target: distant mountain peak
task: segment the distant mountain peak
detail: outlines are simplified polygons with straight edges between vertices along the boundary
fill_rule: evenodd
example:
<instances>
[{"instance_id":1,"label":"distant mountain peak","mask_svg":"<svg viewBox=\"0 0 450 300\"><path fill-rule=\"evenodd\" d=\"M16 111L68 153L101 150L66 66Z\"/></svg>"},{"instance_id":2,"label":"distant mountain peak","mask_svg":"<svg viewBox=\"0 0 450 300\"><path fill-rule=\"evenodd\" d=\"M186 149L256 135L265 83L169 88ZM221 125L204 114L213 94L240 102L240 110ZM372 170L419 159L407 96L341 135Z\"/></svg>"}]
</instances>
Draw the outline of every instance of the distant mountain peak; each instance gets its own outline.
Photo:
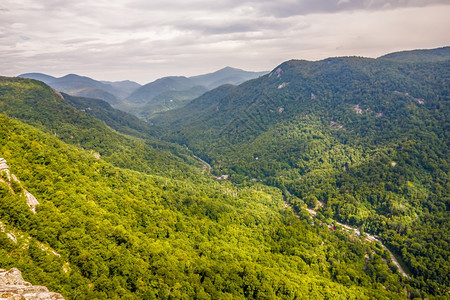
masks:
<instances>
[{"instance_id":1,"label":"distant mountain peak","mask_svg":"<svg viewBox=\"0 0 450 300\"><path fill-rule=\"evenodd\" d=\"M18 76L18 77L33 79L41 81L45 83L54 89L60 92L64 92L71 95L92 98L96 98L104 100L113 105L117 104L124 98L140 87L140 85L131 81L115 82L106 82L98 81L89 77L71 73L58 78L48 75L40 73L26 73Z\"/></svg>"},{"instance_id":2,"label":"distant mountain peak","mask_svg":"<svg viewBox=\"0 0 450 300\"><path fill-rule=\"evenodd\" d=\"M244 70L241 69L228 66L227 66L215 72L227 70L244 71Z\"/></svg>"}]
</instances>

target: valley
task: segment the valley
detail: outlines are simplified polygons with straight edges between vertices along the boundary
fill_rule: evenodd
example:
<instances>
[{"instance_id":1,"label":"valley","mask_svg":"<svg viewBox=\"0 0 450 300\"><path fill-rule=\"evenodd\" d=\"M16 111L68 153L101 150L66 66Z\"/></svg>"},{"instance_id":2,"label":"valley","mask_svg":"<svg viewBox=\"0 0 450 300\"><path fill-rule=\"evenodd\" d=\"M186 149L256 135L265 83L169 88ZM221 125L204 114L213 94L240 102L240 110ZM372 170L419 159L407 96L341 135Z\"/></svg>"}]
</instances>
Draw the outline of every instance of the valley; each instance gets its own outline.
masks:
<instances>
[{"instance_id":1,"label":"valley","mask_svg":"<svg viewBox=\"0 0 450 300\"><path fill-rule=\"evenodd\" d=\"M439 49L392 53L376 59L357 57L336 57L317 61L291 60L274 67L271 72L253 73L227 67L214 73L190 77L166 77L143 86L130 82L103 82L76 75L59 78L33 72L19 77L0 77L0 269L18 268L27 282L45 287L70 299L447 299L450 286L449 218L450 190L449 175L450 47ZM187 90L194 92L174 106L167 106L169 98L184 97ZM148 106L151 99L163 101L144 112L133 108ZM130 105L133 93L141 95Z\"/></svg>"}]
</instances>

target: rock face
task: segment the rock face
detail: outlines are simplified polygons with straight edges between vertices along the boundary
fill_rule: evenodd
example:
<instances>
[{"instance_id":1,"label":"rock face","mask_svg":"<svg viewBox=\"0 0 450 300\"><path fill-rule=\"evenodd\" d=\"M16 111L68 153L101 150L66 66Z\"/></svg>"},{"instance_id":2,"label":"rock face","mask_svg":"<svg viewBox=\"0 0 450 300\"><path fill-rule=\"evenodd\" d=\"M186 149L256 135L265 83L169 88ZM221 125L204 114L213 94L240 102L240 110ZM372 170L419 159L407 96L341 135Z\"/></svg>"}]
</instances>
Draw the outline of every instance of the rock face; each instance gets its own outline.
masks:
<instances>
[{"instance_id":1,"label":"rock face","mask_svg":"<svg viewBox=\"0 0 450 300\"><path fill-rule=\"evenodd\" d=\"M4 181L1 177L0 180L2 181L8 185L13 193L15 193L14 192L11 185L12 181L17 182L15 183L22 184L19 180L15 175L10 173L9 168L7 164L7 162L4 158L0 158L0 172L4 172L6 176L7 181ZM38 201L32 194L22 187L23 188L23 192L25 196L28 205L33 213L36 213L36 207L40 204Z\"/></svg>"},{"instance_id":2,"label":"rock face","mask_svg":"<svg viewBox=\"0 0 450 300\"><path fill-rule=\"evenodd\" d=\"M7 271L3 269L0 269L0 299L17 300L57 300L64 299L61 295L57 293L51 292L46 287L42 286L34 286L30 283L23 280L20 270L16 268L12 268Z\"/></svg>"}]
</instances>

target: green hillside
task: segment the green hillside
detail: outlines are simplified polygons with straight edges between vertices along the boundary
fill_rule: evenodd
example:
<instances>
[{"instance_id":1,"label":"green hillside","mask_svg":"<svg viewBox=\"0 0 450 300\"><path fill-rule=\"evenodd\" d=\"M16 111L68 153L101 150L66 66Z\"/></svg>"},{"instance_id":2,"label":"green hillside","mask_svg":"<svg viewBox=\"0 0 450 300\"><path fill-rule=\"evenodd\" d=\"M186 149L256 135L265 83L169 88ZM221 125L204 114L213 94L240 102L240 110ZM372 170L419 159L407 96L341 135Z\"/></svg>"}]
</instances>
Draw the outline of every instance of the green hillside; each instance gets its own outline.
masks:
<instances>
[{"instance_id":1,"label":"green hillside","mask_svg":"<svg viewBox=\"0 0 450 300\"><path fill-rule=\"evenodd\" d=\"M118 106L118 108L128 112L139 117L144 120L148 120L151 116L158 112L166 111L183 106L201 95L207 91L207 89L201 86L195 86L189 89L177 91L178 90L168 91L164 91L159 94L155 96L145 104L137 105L130 103L124 103Z\"/></svg>"},{"instance_id":2,"label":"green hillside","mask_svg":"<svg viewBox=\"0 0 450 300\"><path fill-rule=\"evenodd\" d=\"M198 97L207 91L225 84L232 84L237 85L268 73L266 72L251 72L229 67L227 67L212 73L189 77L179 76L171 76L160 78L137 89L124 101L116 107L146 120L150 118L156 113L184 106L192 100Z\"/></svg>"},{"instance_id":3,"label":"green hillside","mask_svg":"<svg viewBox=\"0 0 450 300\"><path fill-rule=\"evenodd\" d=\"M380 57L380 59L385 59L397 61L402 62L435 62L449 60L450 58L450 47L449 46L433 49L427 49L417 50L401 51L388 54Z\"/></svg>"},{"instance_id":4,"label":"green hillside","mask_svg":"<svg viewBox=\"0 0 450 300\"><path fill-rule=\"evenodd\" d=\"M282 195L278 190L261 185L249 187L236 187L226 182L220 183L201 175L181 180L119 168L95 156L90 152L68 144L19 121L0 114L0 153L20 182L2 170L0 184L0 220L3 228L0 233L0 264L1 268L18 267L23 271L24 278L34 284L46 285L52 290L62 293L68 299L263 299L292 299L296 298L327 299L404 299L408 295L418 295L422 293L405 282L389 262L389 255L376 243L370 243L344 232L330 231L325 223L312 225L309 217L303 214L298 218L285 206ZM25 187L39 202L34 215L27 206L24 192ZM22 82L23 88L36 82Z\"/></svg>"},{"instance_id":5,"label":"green hillside","mask_svg":"<svg viewBox=\"0 0 450 300\"><path fill-rule=\"evenodd\" d=\"M77 109L95 117L96 118L105 122L108 126L117 131L126 134L143 138L149 138L152 136L158 135L158 129L148 123L143 121L135 116L114 108L110 104L105 101L98 99L78 97L71 96L67 94L62 93L65 101L69 104Z\"/></svg>"},{"instance_id":6,"label":"green hillside","mask_svg":"<svg viewBox=\"0 0 450 300\"><path fill-rule=\"evenodd\" d=\"M66 93L75 96L101 99L113 105L119 105L123 99L140 86L139 84L128 81L120 82L101 82L87 77L74 74L69 74L59 78L56 78L45 74L37 73L28 73L19 75L19 77L38 80L43 82L50 86L57 91Z\"/></svg>"},{"instance_id":7,"label":"green hillside","mask_svg":"<svg viewBox=\"0 0 450 300\"><path fill-rule=\"evenodd\" d=\"M101 102L93 101L89 112L101 117L104 121L98 119L83 111L78 110L68 103L80 105L87 100L68 96L67 102L62 95L56 92L43 83L35 80L16 78L0 77L0 112L34 126L57 137L67 143L78 146L96 153L101 157L117 166L141 171L153 174L161 174L177 176L189 176L199 172L191 167L198 164L183 147L149 138L143 139L138 137L148 136L149 132L138 133L140 130L148 127L132 117L115 110L101 109ZM122 133L132 134L136 136L126 136ZM105 122L118 130L111 129Z\"/></svg>"},{"instance_id":8,"label":"green hillside","mask_svg":"<svg viewBox=\"0 0 450 300\"><path fill-rule=\"evenodd\" d=\"M59 94L40 81L27 79L0 77L0 268L18 267L32 284L44 285L70 299L447 299L450 288L450 212L449 149L450 61L407 63L390 60L343 57L313 62L292 60L282 64L266 75L239 85L224 85L206 93L183 107L153 116L150 125L114 109L102 101Z\"/></svg>"},{"instance_id":9,"label":"green hillside","mask_svg":"<svg viewBox=\"0 0 450 300\"><path fill-rule=\"evenodd\" d=\"M213 90L180 109L161 114L151 121L167 129L166 139L185 145L211 164L216 175L227 174L233 183L261 182L281 188L293 207L300 211L306 206L320 210L319 216L325 220L333 219L355 226L380 237L403 262L413 277L414 284L435 295L443 295L450 289L449 239L443 233L449 230L449 129L450 61L408 64L379 59L345 57L332 58L317 62L291 61L282 64L264 77L247 82L237 87L229 87Z\"/></svg>"}]
</instances>

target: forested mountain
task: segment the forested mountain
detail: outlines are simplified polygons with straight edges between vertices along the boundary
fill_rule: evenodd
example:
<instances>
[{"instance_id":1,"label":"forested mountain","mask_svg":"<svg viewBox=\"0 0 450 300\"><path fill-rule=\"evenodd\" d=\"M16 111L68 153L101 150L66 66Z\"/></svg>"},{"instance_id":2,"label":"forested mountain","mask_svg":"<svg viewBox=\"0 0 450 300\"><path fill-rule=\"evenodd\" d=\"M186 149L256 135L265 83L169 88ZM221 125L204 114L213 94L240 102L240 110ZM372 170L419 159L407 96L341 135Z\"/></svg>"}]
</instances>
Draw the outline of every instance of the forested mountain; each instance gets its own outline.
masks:
<instances>
[{"instance_id":1,"label":"forested mountain","mask_svg":"<svg viewBox=\"0 0 450 300\"><path fill-rule=\"evenodd\" d=\"M101 82L88 77L71 74L58 78L53 77L45 74L37 73L28 73L19 75L19 77L39 80L47 84L57 91L66 93L75 96L101 99L113 105L118 105L119 103L136 89L140 87L140 85L134 82L129 81L115 82Z\"/></svg>"},{"instance_id":2,"label":"forested mountain","mask_svg":"<svg viewBox=\"0 0 450 300\"><path fill-rule=\"evenodd\" d=\"M65 101L77 109L95 117L96 118L105 122L110 127L122 133L143 138L147 138L158 135L158 129L146 122L140 119L135 116L114 108L110 104L105 101L98 99L71 96L62 92L62 95Z\"/></svg>"},{"instance_id":3,"label":"forested mountain","mask_svg":"<svg viewBox=\"0 0 450 300\"><path fill-rule=\"evenodd\" d=\"M275 68L270 74L237 86L227 86L208 92L182 108L160 114L151 121L167 129L165 139L189 146L195 153L211 164L216 175L227 174L233 183L263 182L280 188L293 206L299 211L306 206L318 208L320 217L335 219L378 235L400 259L412 277L414 284L434 295L444 295L450 288L450 258L448 232L450 228L449 198L449 149L450 61L419 63L403 63L385 59L370 59L354 57L342 57L313 62L305 61L288 61Z\"/></svg>"},{"instance_id":4,"label":"forested mountain","mask_svg":"<svg viewBox=\"0 0 450 300\"><path fill-rule=\"evenodd\" d=\"M175 145L118 133L96 118L69 105L80 105L76 98L66 99L42 83L34 80L2 77L0 81L0 155L2 159L0 167L0 266L4 269L16 267L22 270L25 280L45 286L69 299L277 299L404 299L438 294L417 286L400 275L381 245L341 230L330 229L327 219L313 219L302 209L296 216L285 202L279 189L256 183L238 186L226 181L217 181L201 170L187 152ZM39 202L34 212L26 205L30 192Z\"/></svg>"},{"instance_id":5,"label":"forested mountain","mask_svg":"<svg viewBox=\"0 0 450 300\"><path fill-rule=\"evenodd\" d=\"M126 98L128 96L141 86L141 85L133 81L127 80L123 80L125 81L101 81L102 83L107 84L112 86L116 89L118 97L122 99Z\"/></svg>"},{"instance_id":6,"label":"forested mountain","mask_svg":"<svg viewBox=\"0 0 450 300\"><path fill-rule=\"evenodd\" d=\"M181 91L188 90L197 86L197 83L184 76L170 76L168 77L164 77L156 80L141 87L131 94L127 99L131 103L136 104L140 104L145 103L149 101L154 97L166 92L175 91Z\"/></svg>"},{"instance_id":7,"label":"forested mountain","mask_svg":"<svg viewBox=\"0 0 450 300\"><path fill-rule=\"evenodd\" d=\"M221 85L228 84L240 84L248 80L256 78L268 72L251 72L229 67L227 67L212 73L190 77L178 76L174 76L164 77L143 86L138 89L127 98L127 102L120 105L119 108L134 114L144 119L147 119L157 112L166 111L183 106L204 93Z\"/></svg>"},{"instance_id":8,"label":"forested mountain","mask_svg":"<svg viewBox=\"0 0 450 300\"><path fill-rule=\"evenodd\" d=\"M60 94L56 92L43 83L36 80L17 78L0 77L0 112L34 126L47 133L52 134L67 143L79 146L94 152L106 160L117 166L142 171L148 173L166 174L168 176L173 172L178 172L178 177L185 173L189 177L191 165L196 162L183 147L149 138L139 139L138 137L148 136L149 132L137 133L140 129L145 127L127 117L122 113L115 111L109 117L106 110L99 108L94 99L91 106L84 108L105 120L103 121L73 107L68 102L79 105L84 100L71 97L67 100ZM116 128L117 131L111 129L105 122ZM125 136L121 133L133 134L134 136ZM115 118L114 122L109 122L111 117ZM190 164L182 163L184 160Z\"/></svg>"},{"instance_id":9,"label":"forested mountain","mask_svg":"<svg viewBox=\"0 0 450 300\"><path fill-rule=\"evenodd\" d=\"M408 52L373 59L354 57L331 58L315 62L295 60L285 62L266 75L235 86L230 84L208 91L183 107L152 116L150 125L115 109L103 101L60 94L41 82L29 79L0 77L0 257L0 269L19 268L27 281L42 285L71 299L402 299L410 298L447 299L450 288L450 198L449 165L450 61L432 58L443 55L443 50ZM30 209L29 201L35 197L39 203Z\"/></svg>"},{"instance_id":10,"label":"forested mountain","mask_svg":"<svg viewBox=\"0 0 450 300\"><path fill-rule=\"evenodd\" d=\"M433 49L413 50L396 52L385 55L380 57L380 59L387 59L402 62L432 62L450 60L450 47L443 47L441 48Z\"/></svg>"},{"instance_id":11,"label":"forested mountain","mask_svg":"<svg viewBox=\"0 0 450 300\"><path fill-rule=\"evenodd\" d=\"M38 80L47 84L56 90L74 96L89 98L95 98L103 100L107 102L111 105L122 110L133 114L143 119L147 119L156 112L166 111L172 109L182 106L209 90L217 87L223 84L239 84L243 82L266 74L268 72L251 72L229 67L227 67L212 73L189 77L179 76L171 76L160 78L152 82L142 86L135 82L127 80L118 82L98 81L85 76L80 76L75 74L71 74L58 78L40 73L28 73L19 75L19 77Z\"/></svg>"},{"instance_id":12,"label":"forested mountain","mask_svg":"<svg viewBox=\"0 0 450 300\"><path fill-rule=\"evenodd\" d=\"M207 89L212 89L225 84L229 84L238 85L244 82L264 75L268 73L268 71L258 72L253 72L245 71L240 69L229 67L224 68L212 73L201 75L189 77L190 79L194 81L199 85L205 86Z\"/></svg>"}]
</instances>

